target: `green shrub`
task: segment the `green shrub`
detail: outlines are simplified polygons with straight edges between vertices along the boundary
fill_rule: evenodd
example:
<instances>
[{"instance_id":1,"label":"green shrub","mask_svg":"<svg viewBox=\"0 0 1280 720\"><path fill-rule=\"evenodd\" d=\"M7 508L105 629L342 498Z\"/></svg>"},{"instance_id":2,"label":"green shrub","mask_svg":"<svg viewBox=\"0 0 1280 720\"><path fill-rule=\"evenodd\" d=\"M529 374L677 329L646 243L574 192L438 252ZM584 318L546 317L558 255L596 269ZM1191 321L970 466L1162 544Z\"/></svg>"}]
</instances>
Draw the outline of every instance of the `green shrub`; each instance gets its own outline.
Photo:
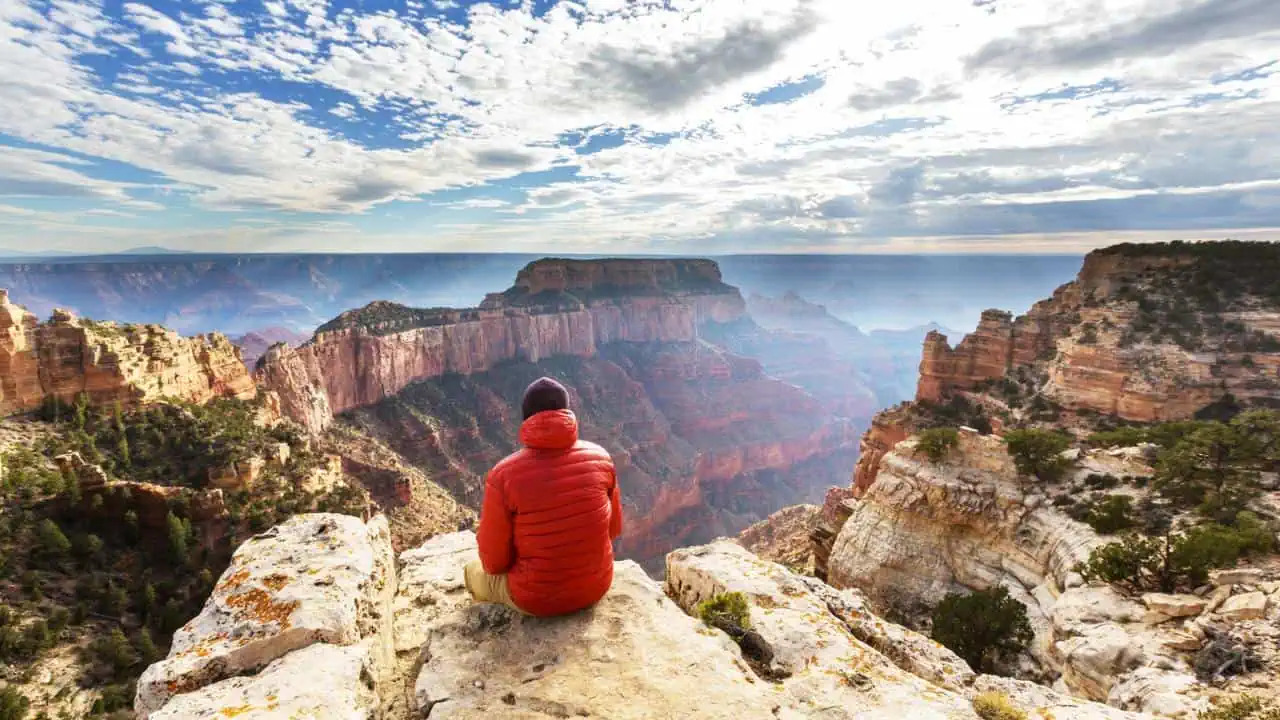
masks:
<instances>
[{"instance_id":1,"label":"green shrub","mask_svg":"<svg viewBox=\"0 0 1280 720\"><path fill-rule=\"evenodd\" d=\"M931 637L955 652L977 671L991 673L1001 661L1024 650L1033 636L1024 605L1008 595L1007 589L998 586L964 595L950 594L933 610Z\"/></svg>"},{"instance_id":2,"label":"green shrub","mask_svg":"<svg viewBox=\"0 0 1280 720\"><path fill-rule=\"evenodd\" d=\"M1027 720L1028 714L1014 706L1008 696L1003 693L995 692L983 692L973 698L972 705L975 713L984 720Z\"/></svg>"},{"instance_id":3,"label":"green shrub","mask_svg":"<svg viewBox=\"0 0 1280 720\"><path fill-rule=\"evenodd\" d=\"M1274 704L1249 695L1243 695L1232 699L1217 707L1200 712L1197 716L1197 720L1280 720L1280 709Z\"/></svg>"},{"instance_id":4,"label":"green shrub","mask_svg":"<svg viewBox=\"0 0 1280 720\"><path fill-rule=\"evenodd\" d=\"M1242 556L1269 552L1274 546L1274 530L1252 514L1245 512L1237 517L1235 526L1207 523L1194 527L1183 533L1174 533L1162 538L1152 538L1131 534L1118 541L1094 549L1087 561L1076 568L1090 583L1095 580L1126 586L1134 590L1157 590L1170 593L1179 588L1191 589L1204 583L1211 569L1234 566Z\"/></svg>"},{"instance_id":5,"label":"green shrub","mask_svg":"<svg viewBox=\"0 0 1280 720\"><path fill-rule=\"evenodd\" d=\"M943 461L958 442L958 432L956 428L950 427L939 427L925 430L920 433L917 444L917 450L924 453L932 462L937 463Z\"/></svg>"},{"instance_id":6,"label":"green shrub","mask_svg":"<svg viewBox=\"0 0 1280 720\"><path fill-rule=\"evenodd\" d=\"M10 685L0 689L0 720L23 720L27 715L31 702L15 688Z\"/></svg>"},{"instance_id":7,"label":"green shrub","mask_svg":"<svg viewBox=\"0 0 1280 720\"><path fill-rule=\"evenodd\" d=\"M1055 480L1061 476L1070 463L1059 455L1072 445L1069 437L1061 433L1037 429L1021 429L1009 432L1004 437L1009 455L1013 458L1015 465L1021 474L1034 476L1045 481Z\"/></svg>"},{"instance_id":8,"label":"green shrub","mask_svg":"<svg viewBox=\"0 0 1280 720\"><path fill-rule=\"evenodd\" d=\"M1132 498L1122 495L1111 495L1091 509L1085 521L1096 531L1103 534L1112 534L1132 527L1136 524L1132 514Z\"/></svg>"},{"instance_id":9,"label":"green shrub","mask_svg":"<svg viewBox=\"0 0 1280 720\"><path fill-rule=\"evenodd\" d=\"M1160 539L1148 538L1135 534L1129 534L1120 541L1107 544L1094 549L1087 560L1076 568L1088 582L1098 580L1108 583L1125 585L1137 589L1145 588L1148 584L1148 577L1158 562L1161 552Z\"/></svg>"},{"instance_id":10,"label":"green shrub","mask_svg":"<svg viewBox=\"0 0 1280 720\"><path fill-rule=\"evenodd\" d=\"M1197 507L1204 516L1228 525L1259 493L1259 471L1272 468L1280 458L1280 414L1269 410L1255 410L1238 414L1229 422L1199 422L1184 426L1184 432L1166 444L1157 464L1156 489L1182 507Z\"/></svg>"},{"instance_id":11,"label":"green shrub","mask_svg":"<svg viewBox=\"0 0 1280 720\"><path fill-rule=\"evenodd\" d=\"M699 603L696 609L697 616L708 625L725 630L745 630L751 628L749 600L742 592L727 592Z\"/></svg>"}]
</instances>

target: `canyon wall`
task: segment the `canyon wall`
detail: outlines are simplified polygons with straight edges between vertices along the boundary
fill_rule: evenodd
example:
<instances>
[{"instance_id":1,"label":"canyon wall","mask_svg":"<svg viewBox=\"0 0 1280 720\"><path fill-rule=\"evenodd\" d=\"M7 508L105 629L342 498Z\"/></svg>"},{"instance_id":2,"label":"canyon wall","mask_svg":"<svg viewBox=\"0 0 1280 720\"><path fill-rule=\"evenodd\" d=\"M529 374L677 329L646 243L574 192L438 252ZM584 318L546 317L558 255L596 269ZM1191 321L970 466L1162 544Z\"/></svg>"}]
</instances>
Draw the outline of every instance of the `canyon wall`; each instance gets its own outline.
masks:
<instances>
[{"instance_id":1,"label":"canyon wall","mask_svg":"<svg viewBox=\"0 0 1280 720\"><path fill-rule=\"evenodd\" d=\"M1089 477L1150 477L1138 447L1121 451L1073 450L1069 475L1057 486L1019 477L999 435L1005 427L1043 427L1083 435L1113 419L1146 422L1189 418L1211 408L1274 404L1280 393L1280 287L1276 285L1280 247L1264 243L1221 243L1196 246L1174 243L1148 246L1119 246L1090 253L1077 277L1019 317L995 309L984 313L977 329L953 348L942 333L931 332L925 340L916 400L879 413L862 440L860 460L850 487L832 488L809 531L817 573L837 587L857 587L881 605L918 618L949 593L1002 586L1027 607L1036 638L1031 653L1060 689L1120 707L1175 717L1193 717L1204 704L1205 687L1196 682L1191 665L1210 628L1239 619L1214 609L1236 594L1256 602L1258 588L1226 580L1203 591L1221 599L1215 603L1159 596L1127 597L1109 587L1088 586L1074 569L1102 539L1056 507L1077 501ZM991 436L961 426L958 445L937 463L916 452L915 434L926 427L990 425ZM1162 611L1181 602L1195 612ZM1280 605L1262 603L1274 617Z\"/></svg>"},{"instance_id":2,"label":"canyon wall","mask_svg":"<svg viewBox=\"0 0 1280 720\"><path fill-rule=\"evenodd\" d=\"M490 294L478 309L417 311L383 302L346 314L323 326L310 342L297 349L277 346L267 352L258 371L265 386L279 392L287 414L313 431L323 431L330 421L316 409L326 403L334 414L385 400L413 382L452 373L474 374L511 360L534 362L557 355L594 356L601 345L613 342L694 342L704 321L728 322L743 316L744 304L736 289L721 283L717 266L711 261L577 261L544 260L532 263L520 272L515 286L504 293Z\"/></svg>"},{"instance_id":3,"label":"canyon wall","mask_svg":"<svg viewBox=\"0 0 1280 720\"><path fill-rule=\"evenodd\" d=\"M412 384L393 398L348 413L339 429L352 427L381 440L409 465L420 469L465 505L479 508L485 473L518 445L520 391L541 374L554 376L566 386L584 437L604 446L614 458L623 492L626 521L618 547L622 556L636 559L652 570L660 570L662 556L672 548L733 534L784 505L817 500L822 487L849 473L855 461L858 427L849 420L828 416L814 396L764 373L759 363L706 343L610 343L594 357L558 356L537 362L510 362L492 371L435 378Z\"/></svg>"},{"instance_id":4,"label":"canyon wall","mask_svg":"<svg viewBox=\"0 0 1280 720\"><path fill-rule=\"evenodd\" d=\"M203 403L216 397L253 398L256 393L255 383L242 363L237 349L221 334L185 338L158 325L120 325L77 318L66 311L56 311L49 321L41 324L30 312L10 302L6 291L0 291L0 416L38 408L49 396L70 404L83 392L93 405L108 405L118 402L125 408L166 397Z\"/></svg>"},{"instance_id":5,"label":"canyon wall","mask_svg":"<svg viewBox=\"0 0 1280 720\"><path fill-rule=\"evenodd\" d=\"M627 517L618 552L660 573L662 556L675 547L735 533L785 505L819 500L821 489L850 471L856 458L858 432L874 411L874 399L859 384L840 392L820 390L853 381L852 372L777 378L766 363L725 349L738 346L770 359L800 350L795 337L758 328L747 316L738 290L723 283L715 262L699 260L621 260L587 261L547 259L526 266L508 291L491 294L475 309L414 309L382 302L351 311L322 326L310 342L297 349L276 345L258 363L261 384L279 393L283 412L317 434L342 416L342 427L376 438L467 507L480 507L484 476L495 463L518 448L519 404L524 386L541 375L554 376L567 386L585 438L603 444L617 462ZM825 356L809 352L811 365Z\"/></svg>"},{"instance_id":6,"label":"canyon wall","mask_svg":"<svg viewBox=\"0 0 1280 720\"><path fill-rule=\"evenodd\" d=\"M1018 318L999 310L984 311L977 329L952 349L945 335L931 331L924 345L916 400L939 404L956 392L982 390L1018 371L1036 379L1036 392L1065 409L1101 413L1133 421L1159 421L1185 418L1228 394L1242 402L1272 400L1280 389L1280 298L1263 275L1270 266L1280 266L1280 250L1265 243L1223 244L1220 252L1165 246L1148 251L1124 246L1096 251L1087 256L1076 280L1063 286Z\"/></svg>"}]
</instances>

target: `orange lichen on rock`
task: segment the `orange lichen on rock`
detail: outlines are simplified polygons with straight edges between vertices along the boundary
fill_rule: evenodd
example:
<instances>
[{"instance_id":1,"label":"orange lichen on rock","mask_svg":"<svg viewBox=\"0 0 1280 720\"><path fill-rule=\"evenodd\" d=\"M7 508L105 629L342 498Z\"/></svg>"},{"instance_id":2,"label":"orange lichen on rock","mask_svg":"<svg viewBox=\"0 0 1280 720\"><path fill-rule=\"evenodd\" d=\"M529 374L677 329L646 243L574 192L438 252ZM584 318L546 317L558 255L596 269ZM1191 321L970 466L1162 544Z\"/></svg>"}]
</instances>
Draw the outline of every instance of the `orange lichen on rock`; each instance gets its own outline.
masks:
<instances>
[{"instance_id":1,"label":"orange lichen on rock","mask_svg":"<svg viewBox=\"0 0 1280 720\"><path fill-rule=\"evenodd\" d=\"M266 577L262 580L262 584L273 591L279 591L289 584L291 579L288 575L277 573Z\"/></svg>"},{"instance_id":2,"label":"orange lichen on rock","mask_svg":"<svg viewBox=\"0 0 1280 720\"><path fill-rule=\"evenodd\" d=\"M225 602L227 606L241 612L252 619L265 623L277 623L281 629L289 628L291 616L298 606L297 601L279 601L270 594L258 588L254 588L245 592L229 597Z\"/></svg>"}]
</instances>

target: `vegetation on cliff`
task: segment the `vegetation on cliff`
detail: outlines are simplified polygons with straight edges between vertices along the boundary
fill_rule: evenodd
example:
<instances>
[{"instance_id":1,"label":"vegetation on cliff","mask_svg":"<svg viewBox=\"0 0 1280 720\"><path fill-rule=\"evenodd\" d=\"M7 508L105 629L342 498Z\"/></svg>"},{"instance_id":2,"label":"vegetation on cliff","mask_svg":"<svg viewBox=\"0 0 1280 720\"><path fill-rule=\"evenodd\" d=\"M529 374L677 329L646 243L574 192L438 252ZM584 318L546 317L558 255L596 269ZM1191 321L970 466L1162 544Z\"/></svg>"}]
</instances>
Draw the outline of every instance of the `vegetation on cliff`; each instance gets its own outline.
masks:
<instances>
[{"instance_id":1,"label":"vegetation on cliff","mask_svg":"<svg viewBox=\"0 0 1280 720\"><path fill-rule=\"evenodd\" d=\"M1195 512L1192 518L1183 517L1181 530L1173 531L1167 526L1148 529L1155 537L1134 534L1096 549L1081 569L1087 577L1140 589L1194 588L1202 582L1210 569L1233 566L1242 556L1270 552L1275 545L1275 527L1248 509L1259 494L1262 473L1280 470L1280 412L1256 410L1239 414L1229 421L1190 421L1126 427L1091 435L1088 442L1096 446L1132 445L1147 442L1158 447L1153 488L1173 512ZM1130 514L1131 502L1115 497L1093 508L1088 521L1101 532L1114 532L1138 524Z\"/></svg>"},{"instance_id":2,"label":"vegetation on cliff","mask_svg":"<svg viewBox=\"0 0 1280 720\"><path fill-rule=\"evenodd\" d=\"M932 611L931 637L952 650L977 671L987 673L993 672L1025 649L1032 639L1033 635L1025 607L1010 596L1004 587L996 586L989 589L966 594L949 594Z\"/></svg>"},{"instance_id":3,"label":"vegetation on cliff","mask_svg":"<svg viewBox=\"0 0 1280 720\"><path fill-rule=\"evenodd\" d=\"M77 686L97 697L78 706L75 697L33 706L48 710L75 707L93 716L128 711L133 701L132 683L147 664L166 652L171 634L198 610L238 542L294 513L321 509L359 513L365 505L350 488L314 493L299 488L298 483L319 461L299 435L285 426L265 428L253 423L258 407L242 400L219 400L205 406L173 402L134 410L92 408L83 397L70 406L47 403L43 411L50 422L26 425L40 430L35 442L10 447L0 460L0 604L0 662L12 663L25 678L48 663L76 657ZM283 443L289 448L287 463L264 467L253 490L230 491L216 515L192 504L198 497L187 491L166 494L164 488L202 488L227 465L258 457ZM77 453L86 465L65 462L68 453Z\"/></svg>"},{"instance_id":4,"label":"vegetation on cliff","mask_svg":"<svg viewBox=\"0 0 1280 720\"><path fill-rule=\"evenodd\" d=\"M447 324L465 318L468 314L474 316L475 310L455 310L447 308L414 308L389 301L375 301L361 308L347 311L318 327L317 334L349 329L364 329L380 335L390 334L417 328Z\"/></svg>"},{"instance_id":5,"label":"vegetation on cliff","mask_svg":"<svg viewBox=\"0 0 1280 720\"><path fill-rule=\"evenodd\" d=\"M942 462L956 445L958 441L958 429L951 427L928 428L920 433L917 442L917 450L925 454L931 462L938 463Z\"/></svg>"}]
</instances>

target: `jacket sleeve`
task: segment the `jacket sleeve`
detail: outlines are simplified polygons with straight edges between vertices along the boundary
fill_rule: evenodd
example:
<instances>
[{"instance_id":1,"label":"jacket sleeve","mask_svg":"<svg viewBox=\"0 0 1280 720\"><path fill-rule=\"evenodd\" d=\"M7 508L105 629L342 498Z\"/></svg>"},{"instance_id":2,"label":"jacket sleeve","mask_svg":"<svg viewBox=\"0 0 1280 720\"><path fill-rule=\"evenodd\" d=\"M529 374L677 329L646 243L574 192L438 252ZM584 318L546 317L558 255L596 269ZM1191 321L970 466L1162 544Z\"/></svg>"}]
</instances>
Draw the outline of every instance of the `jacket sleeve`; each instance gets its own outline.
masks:
<instances>
[{"instance_id":1,"label":"jacket sleeve","mask_svg":"<svg viewBox=\"0 0 1280 720\"><path fill-rule=\"evenodd\" d=\"M610 494L611 513L610 526L610 538L616 538L621 535L623 525L622 508L620 494L620 490L615 470L611 467L610 472L613 478L613 482Z\"/></svg>"},{"instance_id":2,"label":"jacket sleeve","mask_svg":"<svg viewBox=\"0 0 1280 720\"><path fill-rule=\"evenodd\" d=\"M514 552L512 514L507 505L499 473L491 471L487 477L477 536L479 556L485 572L491 575L504 574L510 569L514 561Z\"/></svg>"}]
</instances>

